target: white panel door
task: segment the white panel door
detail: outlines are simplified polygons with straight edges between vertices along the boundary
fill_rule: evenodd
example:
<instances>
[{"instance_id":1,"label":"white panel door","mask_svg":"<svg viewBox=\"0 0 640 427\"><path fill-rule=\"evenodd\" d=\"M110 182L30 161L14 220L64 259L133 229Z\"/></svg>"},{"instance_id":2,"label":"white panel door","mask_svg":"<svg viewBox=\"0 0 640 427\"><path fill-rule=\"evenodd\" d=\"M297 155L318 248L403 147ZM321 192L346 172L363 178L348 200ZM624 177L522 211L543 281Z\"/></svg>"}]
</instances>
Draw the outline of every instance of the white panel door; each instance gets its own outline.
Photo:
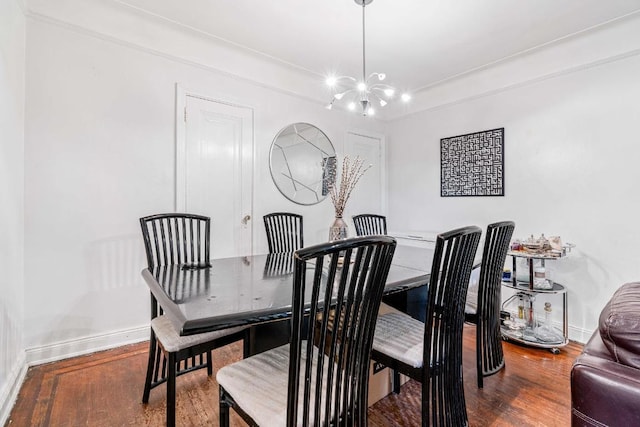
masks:
<instances>
[{"instance_id":1,"label":"white panel door","mask_svg":"<svg viewBox=\"0 0 640 427\"><path fill-rule=\"evenodd\" d=\"M348 217L365 213L385 215L386 210L385 157L384 137L377 135L373 135L356 132L348 132L346 138L346 154L353 159L357 156L363 159L365 165L371 165L359 182L353 192L350 199L347 204Z\"/></svg>"},{"instance_id":2,"label":"white panel door","mask_svg":"<svg viewBox=\"0 0 640 427\"><path fill-rule=\"evenodd\" d=\"M186 94L184 100L184 132L178 131L177 170L177 210L192 213L197 213L211 217L211 250L213 258L219 258L252 254L252 184L253 162L253 112L250 108L204 99Z\"/></svg>"}]
</instances>

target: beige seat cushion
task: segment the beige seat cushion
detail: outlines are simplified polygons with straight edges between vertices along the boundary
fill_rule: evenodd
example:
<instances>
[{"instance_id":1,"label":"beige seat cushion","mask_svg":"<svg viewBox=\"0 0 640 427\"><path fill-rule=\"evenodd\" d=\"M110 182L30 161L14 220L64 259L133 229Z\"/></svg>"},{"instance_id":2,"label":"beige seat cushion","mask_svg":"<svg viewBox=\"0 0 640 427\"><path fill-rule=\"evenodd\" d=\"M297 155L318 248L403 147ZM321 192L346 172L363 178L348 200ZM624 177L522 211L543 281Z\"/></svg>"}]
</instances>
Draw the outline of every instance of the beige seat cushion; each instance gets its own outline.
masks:
<instances>
[{"instance_id":1,"label":"beige seat cushion","mask_svg":"<svg viewBox=\"0 0 640 427\"><path fill-rule=\"evenodd\" d=\"M423 366L423 349L424 325L425 324L401 312L394 311L389 313L379 315L376 326L373 344L373 349L411 366L415 368L419 368Z\"/></svg>"},{"instance_id":2,"label":"beige seat cushion","mask_svg":"<svg viewBox=\"0 0 640 427\"><path fill-rule=\"evenodd\" d=\"M248 327L238 327L226 329L219 331L210 332L187 336L180 336L178 332L166 315L161 315L151 320L151 326L158 340L166 352L175 352L195 345L212 341L225 336L233 334L247 328Z\"/></svg>"},{"instance_id":3,"label":"beige seat cushion","mask_svg":"<svg viewBox=\"0 0 640 427\"><path fill-rule=\"evenodd\" d=\"M472 314L477 314L477 305L479 288L480 268L478 267L472 270L471 272L468 289L465 306L465 313Z\"/></svg>"},{"instance_id":4,"label":"beige seat cushion","mask_svg":"<svg viewBox=\"0 0 640 427\"><path fill-rule=\"evenodd\" d=\"M217 373L216 378L218 382L231 396L238 406L260 426L286 426L289 359L289 345L287 344L221 368ZM302 343L301 368L306 364L306 342ZM300 398L298 413L298 424L302 423L303 402ZM315 372L317 364L317 348L314 346L313 372ZM325 378L330 363L328 357L324 356L324 366ZM311 414L310 425L314 425L313 413L315 404L311 403L310 408ZM311 379L311 391L316 389L316 378L314 374ZM302 393L304 379L301 374L300 383L300 392ZM323 406L322 417L324 422L325 411ZM326 389L321 393L326 397ZM324 389L327 384L323 384Z\"/></svg>"}]
</instances>

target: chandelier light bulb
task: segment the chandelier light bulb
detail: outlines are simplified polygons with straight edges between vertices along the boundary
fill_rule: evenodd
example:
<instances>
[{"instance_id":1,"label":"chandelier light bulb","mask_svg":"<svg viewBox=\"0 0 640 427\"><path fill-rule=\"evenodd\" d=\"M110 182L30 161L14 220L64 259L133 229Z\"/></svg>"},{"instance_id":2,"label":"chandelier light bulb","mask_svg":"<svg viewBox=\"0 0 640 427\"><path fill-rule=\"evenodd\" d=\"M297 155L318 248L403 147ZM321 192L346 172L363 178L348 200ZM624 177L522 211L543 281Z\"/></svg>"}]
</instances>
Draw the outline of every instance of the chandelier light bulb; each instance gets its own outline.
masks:
<instances>
[{"instance_id":1,"label":"chandelier light bulb","mask_svg":"<svg viewBox=\"0 0 640 427\"><path fill-rule=\"evenodd\" d=\"M326 79L326 84L331 87L335 86L337 79L335 77L331 76Z\"/></svg>"},{"instance_id":2,"label":"chandelier light bulb","mask_svg":"<svg viewBox=\"0 0 640 427\"><path fill-rule=\"evenodd\" d=\"M345 93L338 93L334 95L334 98L337 100L341 100L343 98L344 94Z\"/></svg>"},{"instance_id":3,"label":"chandelier light bulb","mask_svg":"<svg viewBox=\"0 0 640 427\"><path fill-rule=\"evenodd\" d=\"M394 89L390 88L388 88L384 90L384 94L388 97L392 97L393 96L395 92Z\"/></svg>"},{"instance_id":4,"label":"chandelier light bulb","mask_svg":"<svg viewBox=\"0 0 640 427\"><path fill-rule=\"evenodd\" d=\"M353 111L354 109L355 111L356 104L354 102L350 102L348 105L348 109Z\"/></svg>"},{"instance_id":5,"label":"chandelier light bulb","mask_svg":"<svg viewBox=\"0 0 640 427\"><path fill-rule=\"evenodd\" d=\"M380 98L380 102L379 102L381 107L383 107L387 105L387 102L385 100L381 99Z\"/></svg>"},{"instance_id":6,"label":"chandelier light bulb","mask_svg":"<svg viewBox=\"0 0 640 427\"><path fill-rule=\"evenodd\" d=\"M375 115L375 111L374 109L370 107L367 111L368 115Z\"/></svg>"},{"instance_id":7,"label":"chandelier light bulb","mask_svg":"<svg viewBox=\"0 0 640 427\"><path fill-rule=\"evenodd\" d=\"M366 83L362 82L360 82L359 84L358 82L357 89L362 92L363 92L367 90L367 86Z\"/></svg>"},{"instance_id":8,"label":"chandelier light bulb","mask_svg":"<svg viewBox=\"0 0 640 427\"><path fill-rule=\"evenodd\" d=\"M407 93L403 93L401 97L402 101L407 102L411 99L411 96Z\"/></svg>"},{"instance_id":9,"label":"chandelier light bulb","mask_svg":"<svg viewBox=\"0 0 640 427\"><path fill-rule=\"evenodd\" d=\"M333 104L333 102L330 103L325 106L326 109L331 110L332 110Z\"/></svg>"},{"instance_id":10,"label":"chandelier light bulb","mask_svg":"<svg viewBox=\"0 0 640 427\"><path fill-rule=\"evenodd\" d=\"M386 78L386 74L384 73L378 73L378 78L381 82L382 81Z\"/></svg>"}]
</instances>

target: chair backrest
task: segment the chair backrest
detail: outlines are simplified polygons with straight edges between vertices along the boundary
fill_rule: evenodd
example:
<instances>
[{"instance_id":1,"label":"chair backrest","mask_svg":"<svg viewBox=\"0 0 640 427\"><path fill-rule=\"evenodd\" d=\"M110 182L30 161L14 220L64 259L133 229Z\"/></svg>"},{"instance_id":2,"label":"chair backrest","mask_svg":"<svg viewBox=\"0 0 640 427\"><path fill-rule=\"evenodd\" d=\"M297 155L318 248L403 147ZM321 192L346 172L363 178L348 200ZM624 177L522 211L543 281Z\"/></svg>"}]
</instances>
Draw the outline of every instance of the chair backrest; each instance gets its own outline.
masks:
<instances>
[{"instance_id":1,"label":"chair backrest","mask_svg":"<svg viewBox=\"0 0 640 427\"><path fill-rule=\"evenodd\" d=\"M385 236L359 237L326 243L299 250L295 253L295 266L293 283L292 330L290 349L287 419L287 426L308 425L329 425L329 420L334 425L367 425L367 400L370 357L375 323L396 244L395 239Z\"/></svg>"},{"instance_id":2,"label":"chair backrest","mask_svg":"<svg viewBox=\"0 0 640 427\"><path fill-rule=\"evenodd\" d=\"M428 421L430 416L432 421L422 425L468 425L462 377L462 337L464 321L464 311L466 295L474 259L481 235L481 228L474 226L470 226L439 234L437 237L430 278L426 308L423 357L424 365L422 383L422 419Z\"/></svg>"},{"instance_id":3,"label":"chair backrest","mask_svg":"<svg viewBox=\"0 0 640 427\"><path fill-rule=\"evenodd\" d=\"M495 368L502 364L503 358L500 333L501 280L506 257L515 226L515 222L509 221L488 224L486 233L479 279L477 310L477 343L479 354L483 354L483 359L478 360L483 366Z\"/></svg>"},{"instance_id":4,"label":"chair backrest","mask_svg":"<svg viewBox=\"0 0 640 427\"><path fill-rule=\"evenodd\" d=\"M357 236L374 235L386 235L387 233L386 217L381 215L371 214L361 214L352 217L354 224Z\"/></svg>"},{"instance_id":5,"label":"chair backrest","mask_svg":"<svg viewBox=\"0 0 640 427\"><path fill-rule=\"evenodd\" d=\"M293 252L304 247L303 234L303 216L296 214L283 212L269 213L263 217L267 236L269 253L274 253Z\"/></svg>"},{"instance_id":6,"label":"chair backrest","mask_svg":"<svg viewBox=\"0 0 640 427\"><path fill-rule=\"evenodd\" d=\"M205 216L180 213L166 213L139 218L145 246L148 268L153 268L159 266L184 264L203 265L209 263L210 249L210 218Z\"/></svg>"}]
</instances>

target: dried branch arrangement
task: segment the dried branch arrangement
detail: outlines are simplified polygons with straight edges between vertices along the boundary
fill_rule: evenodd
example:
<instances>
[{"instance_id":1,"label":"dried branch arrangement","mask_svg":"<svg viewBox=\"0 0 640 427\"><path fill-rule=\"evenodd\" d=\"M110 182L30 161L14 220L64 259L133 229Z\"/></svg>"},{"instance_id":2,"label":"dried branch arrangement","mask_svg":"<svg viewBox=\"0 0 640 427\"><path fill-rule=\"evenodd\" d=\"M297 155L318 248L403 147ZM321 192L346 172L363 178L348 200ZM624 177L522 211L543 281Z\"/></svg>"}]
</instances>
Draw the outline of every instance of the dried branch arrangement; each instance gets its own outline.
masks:
<instances>
[{"instance_id":1,"label":"dried branch arrangement","mask_svg":"<svg viewBox=\"0 0 640 427\"><path fill-rule=\"evenodd\" d=\"M335 181L331 183L329 188L330 192L330 196L335 209L335 215L338 219L342 217L347 202L353 190L360 179L364 174L372 165L370 164L365 167L363 159L356 156L352 162L349 156L345 156L342 166L342 170L339 187Z\"/></svg>"}]
</instances>

